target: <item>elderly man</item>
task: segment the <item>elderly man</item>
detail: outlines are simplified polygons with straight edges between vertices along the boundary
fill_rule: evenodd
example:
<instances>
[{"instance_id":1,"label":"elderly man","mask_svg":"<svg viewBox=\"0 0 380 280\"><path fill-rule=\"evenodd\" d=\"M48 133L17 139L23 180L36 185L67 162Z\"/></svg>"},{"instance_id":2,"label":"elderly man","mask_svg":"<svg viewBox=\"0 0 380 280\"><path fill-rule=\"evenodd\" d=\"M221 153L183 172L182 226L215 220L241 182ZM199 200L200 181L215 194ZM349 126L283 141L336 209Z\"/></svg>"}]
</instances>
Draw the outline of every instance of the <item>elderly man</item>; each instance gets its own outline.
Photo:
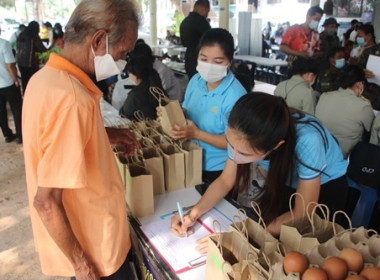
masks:
<instances>
[{"instance_id":1,"label":"elderly man","mask_svg":"<svg viewBox=\"0 0 380 280\"><path fill-rule=\"evenodd\" d=\"M36 248L39 254L43 273L48 275L73 276L78 280L86 279L133 279L128 259L131 247L122 182L109 143L126 144L131 152L138 144L127 130L107 129L108 137L104 127L99 102L102 94L92 81L105 79L119 72L117 65L126 64L119 60L126 58L127 52L131 50L137 37L138 17L133 0L82 0L74 11L66 27L65 46L60 56L52 54L46 66L34 75L29 82L24 101L23 122L25 166L31 217Z\"/></svg>"}]
</instances>

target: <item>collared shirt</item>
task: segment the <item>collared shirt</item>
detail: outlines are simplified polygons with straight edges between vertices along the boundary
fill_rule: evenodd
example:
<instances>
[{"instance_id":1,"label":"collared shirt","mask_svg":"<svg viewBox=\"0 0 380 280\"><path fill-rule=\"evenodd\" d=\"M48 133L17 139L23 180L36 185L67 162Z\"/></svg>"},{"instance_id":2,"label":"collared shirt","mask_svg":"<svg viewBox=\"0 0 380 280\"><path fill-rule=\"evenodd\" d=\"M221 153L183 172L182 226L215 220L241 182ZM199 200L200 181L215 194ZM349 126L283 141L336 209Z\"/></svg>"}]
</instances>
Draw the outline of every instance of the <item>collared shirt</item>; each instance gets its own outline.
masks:
<instances>
[{"instance_id":1,"label":"collared shirt","mask_svg":"<svg viewBox=\"0 0 380 280\"><path fill-rule=\"evenodd\" d=\"M290 178L288 178L288 185L295 189L297 186L299 180L311 180L321 176L321 184L324 184L334 179L336 179L346 174L348 163L343 157L342 152L337 142L326 128L322 126L316 118L310 115L306 115L296 122L296 133L297 137L296 141L295 154L297 158L295 162L295 169L290 183ZM258 163L264 170L268 171L270 162L269 160L258 161ZM294 116L298 118L298 114Z\"/></svg>"},{"instance_id":2,"label":"collared shirt","mask_svg":"<svg viewBox=\"0 0 380 280\"><path fill-rule=\"evenodd\" d=\"M305 29L300 25L294 25L289 27L285 33L280 44L289 46L292 49L299 52L307 50L311 55L317 50L319 50L320 44L320 40L319 35L317 31L313 30L308 34L306 34Z\"/></svg>"},{"instance_id":3,"label":"collared shirt","mask_svg":"<svg viewBox=\"0 0 380 280\"><path fill-rule=\"evenodd\" d=\"M186 111L186 116L195 123L198 128L208 133L219 135L224 135L227 128L227 122L229 114L237 100L247 92L230 70L227 75L218 87L211 91L208 91L206 82L198 73L192 77L187 87L183 107ZM227 150L217 148L200 140L199 144L203 149L203 170L210 171L218 171L223 169L227 156Z\"/></svg>"},{"instance_id":4,"label":"collared shirt","mask_svg":"<svg viewBox=\"0 0 380 280\"><path fill-rule=\"evenodd\" d=\"M371 104L359 97L350 89L345 89L339 88L339 90L322 94L316 108L316 115L321 121L337 139L345 157L347 157L349 153L355 145L357 143L361 140L364 130L370 131L374 116Z\"/></svg>"},{"instance_id":5,"label":"collared shirt","mask_svg":"<svg viewBox=\"0 0 380 280\"><path fill-rule=\"evenodd\" d=\"M300 75L293 75L290 79L282 82L278 84L274 92L274 95L283 97L289 107L292 107L302 111L311 115L314 115L318 95Z\"/></svg>"},{"instance_id":6,"label":"collared shirt","mask_svg":"<svg viewBox=\"0 0 380 280\"><path fill-rule=\"evenodd\" d=\"M7 64L15 63L15 58L13 54L11 46L9 42L5 40L0 38L0 88L5 88L11 86L14 82L12 77L11 76L7 67Z\"/></svg>"},{"instance_id":7,"label":"collared shirt","mask_svg":"<svg viewBox=\"0 0 380 280\"><path fill-rule=\"evenodd\" d=\"M62 57L52 53L47 65L32 77L25 94L23 112L23 130L26 176L31 217L36 248L39 254L43 273L49 275L74 276L75 272L72 265L49 235L33 205L33 201L38 187L63 188L63 204L74 233L86 254L90 256L101 276L107 276L115 272L124 261L130 248L129 229L127 224L126 209L123 186L104 126L99 103L102 93L82 70Z\"/></svg>"}]
</instances>

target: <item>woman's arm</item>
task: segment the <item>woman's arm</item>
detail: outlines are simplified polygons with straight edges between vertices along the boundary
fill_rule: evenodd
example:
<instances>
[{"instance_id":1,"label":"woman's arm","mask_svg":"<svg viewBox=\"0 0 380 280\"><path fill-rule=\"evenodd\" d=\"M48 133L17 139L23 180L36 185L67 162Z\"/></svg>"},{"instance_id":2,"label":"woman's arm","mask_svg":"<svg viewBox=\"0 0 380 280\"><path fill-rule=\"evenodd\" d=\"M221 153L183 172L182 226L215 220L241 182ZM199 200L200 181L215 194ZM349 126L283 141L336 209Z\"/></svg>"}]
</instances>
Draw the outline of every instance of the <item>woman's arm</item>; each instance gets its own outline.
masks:
<instances>
[{"instance_id":1,"label":"woman's arm","mask_svg":"<svg viewBox=\"0 0 380 280\"><path fill-rule=\"evenodd\" d=\"M210 185L205 193L198 202L184 217L184 223L182 226L179 215L172 216L171 229L174 234L178 236L183 236L183 233L188 232L190 228L198 218L208 211L214 206L223 198L227 195L234 185L236 177L237 166L234 162L227 158L225 167L223 171L219 177Z\"/></svg>"},{"instance_id":2,"label":"woman's arm","mask_svg":"<svg viewBox=\"0 0 380 280\"><path fill-rule=\"evenodd\" d=\"M304 209L311 201L318 202L319 198L320 190L320 186L321 176L311 180L299 180L297 185L296 192L300 194L304 198L305 204L304 206L302 199L298 196L295 197L295 203L293 209L293 214L295 219L302 217L306 214ZM280 233L281 225L286 222L292 219L292 214L291 216L290 210L274 219L268 226L267 229L273 236L278 236ZM310 208L308 212L311 212L312 208Z\"/></svg>"},{"instance_id":3,"label":"woman's arm","mask_svg":"<svg viewBox=\"0 0 380 280\"><path fill-rule=\"evenodd\" d=\"M187 125L182 127L177 125L174 125L173 127L171 136L175 139L185 139L183 140L191 139L195 139L200 140L213 146L220 149L226 149L227 147L227 142L225 136L226 135L218 135L209 133L202 130L197 127L191 120L187 119Z\"/></svg>"}]
</instances>

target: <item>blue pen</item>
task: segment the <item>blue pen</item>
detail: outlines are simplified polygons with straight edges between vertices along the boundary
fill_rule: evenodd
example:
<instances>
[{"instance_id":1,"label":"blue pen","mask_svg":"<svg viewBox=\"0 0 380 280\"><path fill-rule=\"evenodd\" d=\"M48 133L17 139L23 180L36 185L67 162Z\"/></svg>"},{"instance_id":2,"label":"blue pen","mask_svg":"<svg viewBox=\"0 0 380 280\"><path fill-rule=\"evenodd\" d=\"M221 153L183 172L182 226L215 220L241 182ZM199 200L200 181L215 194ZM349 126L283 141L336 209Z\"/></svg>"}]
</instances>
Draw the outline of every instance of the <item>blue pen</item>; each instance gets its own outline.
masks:
<instances>
[{"instance_id":1,"label":"blue pen","mask_svg":"<svg viewBox=\"0 0 380 280\"><path fill-rule=\"evenodd\" d=\"M177 206L179 215L181 220L182 226L184 223L184 216L182 210L182 208L179 202L177 202ZM188 237L187 232L186 230L186 237Z\"/></svg>"}]
</instances>

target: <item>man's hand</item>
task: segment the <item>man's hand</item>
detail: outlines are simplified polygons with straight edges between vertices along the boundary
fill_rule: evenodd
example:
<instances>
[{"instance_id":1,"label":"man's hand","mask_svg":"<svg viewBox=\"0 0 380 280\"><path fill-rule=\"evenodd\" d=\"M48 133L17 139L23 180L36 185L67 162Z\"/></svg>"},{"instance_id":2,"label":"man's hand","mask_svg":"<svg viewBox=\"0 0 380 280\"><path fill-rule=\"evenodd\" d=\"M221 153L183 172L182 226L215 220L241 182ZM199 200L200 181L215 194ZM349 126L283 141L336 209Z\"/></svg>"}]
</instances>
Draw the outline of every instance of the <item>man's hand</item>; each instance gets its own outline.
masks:
<instances>
[{"instance_id":1,"label":"man's hand","mask_svg":"<svg viewBox=\"0 0 380 280\"><path fill-rule=\"evenodd\" d=\"M76 280L100 280L100 276L99 275L96 271L94 266L85 261L83 265L75 270L75 276Z\"/></svg>"},{"instance_id":2,"label":"man's hand","mask_svg":"<svg viewBox=\"0 0 380 280\"><path fill-rule=\"evenodd\" d=\"M140 148L139 144L132 133L128 129L124 128L111 128L107 127L106 130L111 144L117 145L125 147L125 151L124 156L128 156L132 155L135 149L139 149Z\"/></svg>"}]
</instances>

